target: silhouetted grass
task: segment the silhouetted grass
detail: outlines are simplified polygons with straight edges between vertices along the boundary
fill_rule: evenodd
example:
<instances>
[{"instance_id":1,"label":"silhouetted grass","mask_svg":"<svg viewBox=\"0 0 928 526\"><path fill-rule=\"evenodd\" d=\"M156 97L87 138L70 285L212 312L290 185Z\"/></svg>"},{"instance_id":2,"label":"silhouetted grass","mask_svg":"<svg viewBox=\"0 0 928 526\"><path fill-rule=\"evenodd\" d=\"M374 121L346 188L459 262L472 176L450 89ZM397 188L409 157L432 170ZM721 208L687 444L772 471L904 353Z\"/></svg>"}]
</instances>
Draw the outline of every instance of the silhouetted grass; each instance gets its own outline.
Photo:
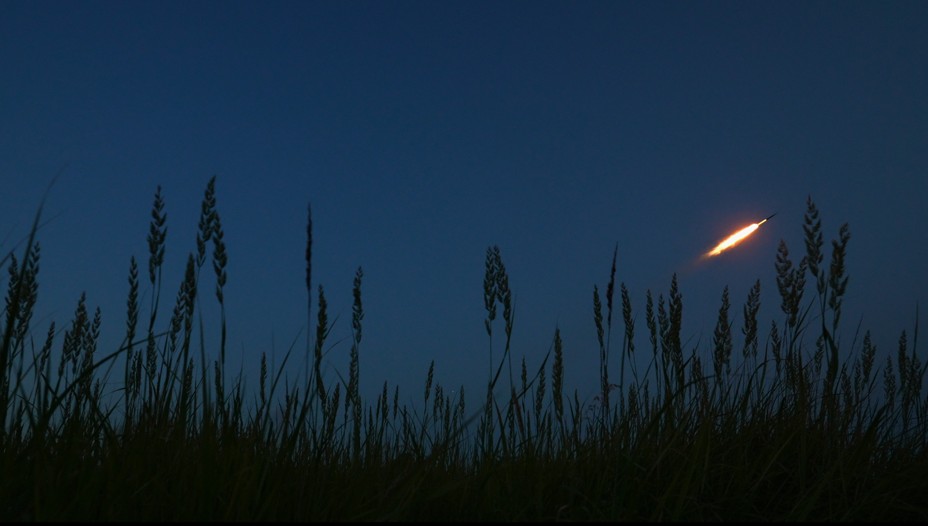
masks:
<instances>
[{"instance_id":1,"label":"silhouetted grass","mask_svg":"<svg viewBox=\"0 0 928 526\"><path fill-rule=\"evenodd\" d=\"M145 324L137 260L130 259L125 337L118 349L99 350L100 311L89 312L83 295L61 337L54 322L38 338L29 324L37 296L40 250L36 235L41 207L20 258L11 251L3 259L9 268L0 359L0 520L928 520L928 452L926 441L928 398L921 391L926 368L916 352L917 334L901 334L898 349L879 358L867 332L859 348L841 347L838 337L847 278L844 262L850 234L842 225L826 268L819 214L810 197L804 225L806 252L796 266L782 241L775 262L783 319L771 321L765 337L758 319L760 282L751 289L743 308L743 327L733 331L728 288L724 291L710 348L684 348L680 337L683 302L674 276L667 296L646 292L645 319L649 348L636 347L632 303L624 283L620 283L622 347L611 348L616 285L614 256L604 297L593 287L593 320L600 352L600 395L588 405L564 388L564 343L555 327L551 349L536 371L513 359L510 343L514 317L511 289L499 246L487 249L484 285L489 366L484 405L469 411L461 387L456 397L433 380L434 361L428 370L421 405L399 405L399 389L385 384L374 401L360 397L363 269L356 270L353 289L352 334L347 377L323 378L320 365L330 327L324 288L313 289L311 278L312 218L307 221L306 280L309 305L315 304L315 331L304 351L305 372L295 384L284 370L301 359L293 346L275 372L262 354L257 392L245 392L243 377L227 373L224 298L227 258L212 178L204 196L195 249L189 256L169 320L159 320L167 218L160 188L156 191L149 233L148 278L152 292ZM197 304L211 285L220 308L218 349L207 349ZM110 384L122 364L119 389Z\"/></svg>"}]
</instances>

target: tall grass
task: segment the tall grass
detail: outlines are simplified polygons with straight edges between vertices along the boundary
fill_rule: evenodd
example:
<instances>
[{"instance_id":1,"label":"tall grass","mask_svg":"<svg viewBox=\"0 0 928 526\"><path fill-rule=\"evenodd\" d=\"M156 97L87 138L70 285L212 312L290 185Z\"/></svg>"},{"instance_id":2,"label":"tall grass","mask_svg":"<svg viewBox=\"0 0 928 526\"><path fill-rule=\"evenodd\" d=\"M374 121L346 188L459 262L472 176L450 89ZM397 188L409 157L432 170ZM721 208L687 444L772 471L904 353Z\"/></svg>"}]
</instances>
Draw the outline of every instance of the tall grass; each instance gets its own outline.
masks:
<instances>
[{"instance_id":1,"label":"tall grass","mask_svg":"<svg viewBox=\"0 0 928 526\"><path fill-rule=\"evenodd\" d=\"M434 361L427 370L421 404L400 405L399 387L386 384L373 401L361 397L362 269L355 271L348 375L323 376L320 364L330 330L324 287L311 281L312 215L307 218L306 280L309 316L315 306L315 328L302 351L305 370L296 382L286 373L288 363L300 364L295 342L274 372L262 352L257 392L246 392L243 376L227 372L224 294L227 260L213 178L204 193L198 232L168 320L158 319L168 221L160 186L155 192L148 237L149 305L140 305L139 262L129 259L125 338L105 355L98 347L102 315L80 298L67 328L32 329L31 318L37 297L40 250L36 237L42 206L19 258L12 250L4 258L8 273L0 363L0 520L928 520L927 398L922 392L926 366L917 354L917 333L902 332L897 349L880 358L868 332L859 345L840 341L840 321L848 279L844 263L851 234L842 225L826 266L819 213L810 197L805 218L805 253L795 265L785 243L780 243L775 265L782 318L771 320L766 336L759 321L760 281L753 285L743 306L743 327L733 331L730 291L724 289L710 346L685 348L680 337L683 301L674 275L667 295L646 293L645 326L649 348L636 347L632 302L624 283L619 283L622 343L613 348L617 247L603 297L593 285L593 324L599 348L599 395L589 404L564 388L564 355L572 351L554 327L551 348L536 369L512 355L514 304L500 247L487 248L484 284L488 365L484 405L466 408L463 386L455 395L434 380ZM201 304L210 285L220 311L218 348L207 348ZM117 389L108 388L120 364L123 380Z\"/></svg>"}]
</instances>

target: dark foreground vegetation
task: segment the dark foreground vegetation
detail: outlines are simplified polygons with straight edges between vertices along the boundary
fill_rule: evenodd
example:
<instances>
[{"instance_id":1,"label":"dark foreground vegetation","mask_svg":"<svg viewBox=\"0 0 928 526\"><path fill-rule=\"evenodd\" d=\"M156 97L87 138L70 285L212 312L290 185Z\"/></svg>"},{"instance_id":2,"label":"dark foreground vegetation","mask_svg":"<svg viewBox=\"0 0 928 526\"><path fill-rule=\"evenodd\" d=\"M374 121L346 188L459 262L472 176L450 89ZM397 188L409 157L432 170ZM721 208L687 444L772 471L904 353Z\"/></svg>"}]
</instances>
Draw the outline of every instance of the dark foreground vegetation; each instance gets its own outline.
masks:
<instances>
[{"instance_id":1,"label":"dark foreground vegetation","mask_svg":"<svg viewBox=\"0 0 928 526\"><path fill-rule=\"evenodd\" d=\"M224 301L227 257L211 179L204 196L196 244L168 320L159 319L167 214L158 188L150 222L147 270L130 260L125 337L118 349L98 349L101 316L80 300L70 323L37 329L29 325L37 297L40 254L36 223L19 254L9 250L1 262L8 268L0 350L0 521L27 520L766 520L928 520L928 397L921 392L926 367L916 353L917 334L901 333L897 349L878 353L868 334L848 346L837 337L847 279L844 260L850 235L844 224L826 259L818 211L810 198L805 218L805 254L795 265L782 242L775 262L782 319L759 324L760 284L756 283L743 306L743 326L733 327L727 288L723 293L713 340L707 347L686 349L680 340L682 301L674 276L667 296L647 294L643 325L636 327L626 286L615 283L615 257L605 290L593 289L593 320L599 341L601 394L589 404L564 389L564 346L555 328L550 351L537 369L513 359L508 345L514 319L507 273L498 247L487 250L484 287L489 354L496 357L494 374L479 389L483 407L465 408L463 388L454 397L427 373L421 406L399 405L399 390L386 384L377 400L363 400L359 393L359 354L362 333L361 268L355 276L349 371L333 379L320 374L329 329L324 288L312 286L312 219L307 223L306 280L315 332L305 350L292 350L278 370L269 372L263 354L257 388L246 393L242 377L227 373ZM206 348L197 301L218 301L217 348ZM305 360L308 365L294 382L283 369ZM140 287L146 287L150 305L140 306ZM636 331L644 331L645 348L635 346Z\"/></svg>"}]
</instances>

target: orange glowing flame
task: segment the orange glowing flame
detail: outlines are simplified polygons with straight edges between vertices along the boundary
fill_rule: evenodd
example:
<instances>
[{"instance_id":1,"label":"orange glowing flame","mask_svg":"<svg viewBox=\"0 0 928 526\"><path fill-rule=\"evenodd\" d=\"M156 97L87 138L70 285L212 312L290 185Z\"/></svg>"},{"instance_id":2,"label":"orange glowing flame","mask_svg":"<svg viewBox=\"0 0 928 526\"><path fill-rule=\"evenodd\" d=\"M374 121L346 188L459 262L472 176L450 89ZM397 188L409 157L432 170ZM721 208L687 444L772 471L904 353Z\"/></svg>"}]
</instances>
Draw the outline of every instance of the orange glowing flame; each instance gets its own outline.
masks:
<instances>
[{"instance_id":1,"label":"orange glowing flame","mask_svg":"<svg viewBox=\"0 0 928 526\"><path fill-rule=\"evenodd\" d=\"M714 248L705 254L705 256L716 256L728 249L734 247L754 232L763 224L768 220L766 218L758 223L755 223L743 228L731 235L721 242Z\"/></svg>"}]
</instances>

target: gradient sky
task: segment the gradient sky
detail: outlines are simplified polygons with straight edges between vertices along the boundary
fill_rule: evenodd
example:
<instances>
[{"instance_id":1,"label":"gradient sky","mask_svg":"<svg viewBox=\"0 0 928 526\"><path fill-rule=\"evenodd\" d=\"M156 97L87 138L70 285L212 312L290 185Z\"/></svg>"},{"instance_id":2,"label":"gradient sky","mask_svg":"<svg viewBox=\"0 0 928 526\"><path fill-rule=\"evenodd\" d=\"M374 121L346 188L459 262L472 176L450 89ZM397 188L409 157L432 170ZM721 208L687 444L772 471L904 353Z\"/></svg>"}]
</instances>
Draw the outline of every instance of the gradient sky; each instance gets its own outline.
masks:
<instances>
[{"instance_id":1,"label":"gradient sky","mask_svg":"<svg viewBox=\"0 0 928 526\"><path fill-rule=\"evenodd\" d=\"M783 319L773 271L777 244L784 239L796 261L803 253L802 221L809 195L820 209L827 247L844 221L851 225L844 318L848 342L858 321L884 351L894 348L902 330L914 331L917 302L928 302L928 211L928 2L632 2L452 1L260 2L30 2L0 0L0 246L6 254L27 232L45 189L59 171L45 205L36 336L42 339L51 319L64 328L82 291L103 311L103 337L112 350L124 333L129 258L134 254L146 276L149 216L156 187L162 186L168 217L163 319L165 323L195 237L203 189L214 174L229 258L226 296L231 354L253 370L265 350L279 361L291 341L304 348L307 321L304 254L307 204L312 203L314 227L313 281L324 286L334 326L325 363L327 379L348 371L353 273L363 266L364 331L361 346L361 382L368 394L399 382L405 400L418 400L431 359L438 382L480 393L490 364L482 285L486 248L499 244L515 299L514 356L537 369L559 326L565 343L567 381L585 397L594 391L599 359L592 314L592 286L605 289L614 246L618 246L617 277L631 292L640 352L649 353L644 320L645 293L665 294L676 271L683 297L683 338L688 347L710 345L723 287L730 286L734 334L740 338L741 308L755 279L761 279L761 329ZM779 214L740 246L706 262L697 258L730 233L774 213ZM201 292L203 317L211 324L219 314L209 279ZM209 331L205 341L214 349L219 332ZM152 295L143 280L143 307Z\"/></svg>"}]
</instances>

